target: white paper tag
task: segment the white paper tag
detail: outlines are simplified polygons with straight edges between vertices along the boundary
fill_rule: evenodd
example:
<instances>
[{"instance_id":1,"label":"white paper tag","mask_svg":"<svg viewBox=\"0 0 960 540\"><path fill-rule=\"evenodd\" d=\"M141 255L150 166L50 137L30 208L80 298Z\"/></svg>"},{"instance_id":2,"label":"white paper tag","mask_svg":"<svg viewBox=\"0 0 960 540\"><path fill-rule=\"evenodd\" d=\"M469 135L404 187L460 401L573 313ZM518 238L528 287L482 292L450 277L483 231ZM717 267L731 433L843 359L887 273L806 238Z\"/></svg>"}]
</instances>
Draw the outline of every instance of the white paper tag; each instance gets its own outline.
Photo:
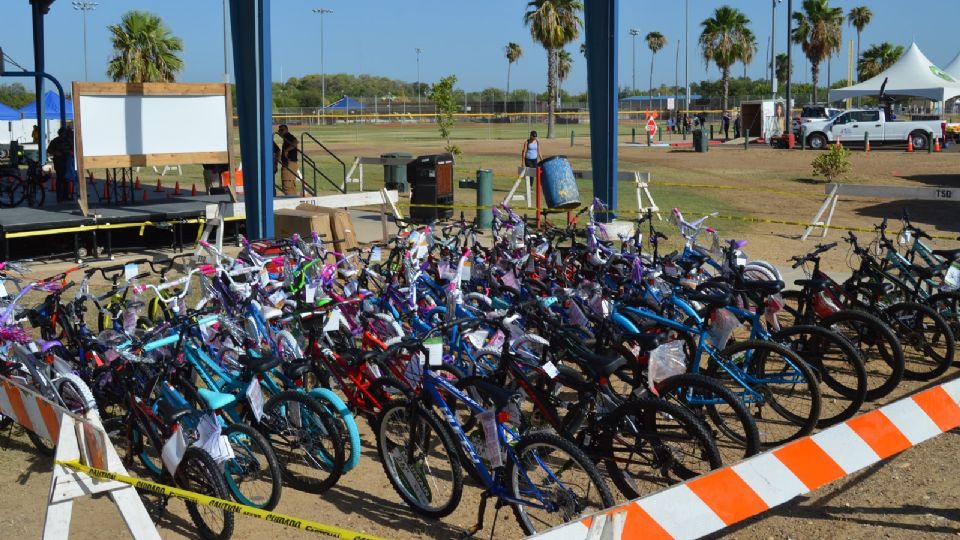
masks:
<instances>
[{"instance_id":1,"label":"white paper tag","mask_svg":"<svg viewBox=\"0 0 960 540\"><path fill-rule=\"evenodd\" d=\"M257 421L259 422L263 415L264 397L258 380L255 378L251 382L246 391L246 395L250 404L252 413Z\"/></svg>"},{"instance_id":2,"label":"white paper tag","mask_svg":"<svg viewBox=\"0 0 960 540\"><path fill-rule=\"evenodd\" d=\"M500 449L500 444L496 424L496 413L492 408L483 412L478 415L480 421L483 428L486 456L491 466L495 468L503 465Z\"/></svg>"},{"instance_id":3,"label":"white paper tag","mask_svg":"<svg viewBox=\"0 0 960 540\"><path fill-rule=\"evenodd\" d=\"M424 345L428 353L428 362L431 367L434 367L443 365L443 340L439 337L428 338L424 343Z\"/></svg>"},{"instance_id":4,"label":"white paper tag","mask_svg":"<svg viewBox=\"0 0 960 540\"><path fill-rule=\"evenodd\" d=\"M548 361L541 367L544 371L551 379L555 379L559 375L559 371L552 361Z\"/></svg>"},{"instance_id":5,"label":"white paper tag","mask_svg":"<svg viewBox=\"0 0 960 540\"><path fill-rule=\"evenodd\" d=\"M5 287L5 281L1 280L0 281L0 298L8 297L8 293Z\"/></svg>"},{"instance_id":6,"label":"white paper tag","mask_svg":"<svg viewBox=\"0 0 960 540\"><path fill-rule=\"evenodd\" d=\"M259 270L259 282L261 287L266 287L270 280L269 274L265 266Z\"/></svg>"},{"instance_id":7,"label":"white paper tag","mask_svg":"<svg viewBox=\"0 0 960 540\"><path fill-rule=\"evenodd\" d=\"M305 302L312 305L315 301L317 287L312 285L308 284L305 289Z\"/></svg>"},{"instance_id":8,"label":"white paper tag","mask_svg":"<svg viewBox=\"0 0 960 540\"><path fill-rule=\"evenodd\" d=\"M497 330L497 331L493 338L488 345L488 347L493 348L499 350L501 349L506 339L506 337L501 330Z\"/></svg>"},{"instance_id":9,"label":"white paper tag","mask_svg":"<svg viewBox=\"0 0 960 540\"><path fill-rule=\"evenodd\" d=\"M340 329L341 325L341 321L345 321L345 320L339 308L335 308L330 312L323 328L323 332L327 332L336 331Z\"/></svg>"},{"instance_id":10,"label":"white paper tag","mask_svg":"<svg viewBox=\"0 0 960 540\"><path fill-rule=\"evenodd\" d=\"M956 263L953 263L948 270L945 276L944 281L947 285L956 288L960 287L960 264Z\"/></svg>"},{"instance_id":11,"label":"white paper tag","mask_svg":"<svg viewBox=\"0 0 960 540\"><path fill-rule=\"evenodd\" d=\"M138 265L134 263L124 264L124 280L128 281L132 280L138 273Z\"/></svg>"},{"instance_id":12,"label":"white paper tag","mask_svg":"<svg viewBox=\"0 0 960 540\"><path fill-rule=\"evenodd\" d=\"M472 265L472 261L469 259L465 259L462 264L460 268L460 280L467 281L471 280Z\"/></svg>"},{"instance_id":13,"label":"white paper tag","mask_svg":"<svg viewBox=\"0 0 960 540\"><path fill-rule=\"evenodd\" d=\"M357 280L352 280L344 284L343 289L344 287L344 296L350 297L354 295L357 291L359 286Z\"/></svg>"},{"instance_id":14,"label":"white paper tag","mask_svg":"<svg viewBox=\"0 0 960 540\"><path fill-rule=\"evenodd\" d=\"M278 290L271 294L268 298L269 303L274 306L278 308L282 306L283 302L285 299L285 295L282 290Z\"/></svg>"},{"instance_id":15,"label":"white paper tag","mask_svg":"<svg viewBox=\"0 0 960 540\"><path fill-rule=\"evenodd\" d=\"M161 454L161 459L165 467L171 474L175 473L178 466L182 459L187 447L182 428L178 428L174 434L163 446Z\"/></svg>"},{"instance_id":16,"label":"white paper tag","mask_svg":"<svg viewBox=\"0 0 960 540\"><path fill-rule=\"evenodd\" d=\"M473 347L478 349L482 348L489 334L489 331L484 329L480 329L469 333L465 336L468 341Z\"/></svg>"},{"instance_id":17,"label":"white paper tag","mask_svg":"<svg viewBox=\"0 0 960 540\"><path fill-rule=\"evenodd\" d=\"M372 249L370 257L368 262L378 262L381 260L382 252L381 247L377 246Z\"/></svg>"}]
</instances>

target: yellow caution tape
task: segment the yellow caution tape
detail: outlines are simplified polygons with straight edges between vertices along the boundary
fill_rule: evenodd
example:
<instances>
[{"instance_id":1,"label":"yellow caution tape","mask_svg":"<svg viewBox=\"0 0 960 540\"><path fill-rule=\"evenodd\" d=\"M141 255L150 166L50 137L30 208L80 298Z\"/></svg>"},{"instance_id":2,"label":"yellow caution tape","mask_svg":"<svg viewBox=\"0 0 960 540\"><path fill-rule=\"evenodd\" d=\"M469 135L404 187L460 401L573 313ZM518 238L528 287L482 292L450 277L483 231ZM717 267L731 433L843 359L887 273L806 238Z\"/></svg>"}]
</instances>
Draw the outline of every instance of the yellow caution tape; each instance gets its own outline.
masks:
<instances>
[{"instance_id":1,"label":"yellow caution tape","mask_svg":"<svg viewBox=\"0 0 960 540\"><path fill-rule=\"evenodd\" d=\"M93 478L114 480L161 496L175 497L199 504L252 517L298 529L344 540L383 540L382 538L335 527L297 518L274 512L264 510L230 501L123 475L87 466L75 460L62 461L57 460L57 464L83 472Z\"/></svg>"}]
</instances>

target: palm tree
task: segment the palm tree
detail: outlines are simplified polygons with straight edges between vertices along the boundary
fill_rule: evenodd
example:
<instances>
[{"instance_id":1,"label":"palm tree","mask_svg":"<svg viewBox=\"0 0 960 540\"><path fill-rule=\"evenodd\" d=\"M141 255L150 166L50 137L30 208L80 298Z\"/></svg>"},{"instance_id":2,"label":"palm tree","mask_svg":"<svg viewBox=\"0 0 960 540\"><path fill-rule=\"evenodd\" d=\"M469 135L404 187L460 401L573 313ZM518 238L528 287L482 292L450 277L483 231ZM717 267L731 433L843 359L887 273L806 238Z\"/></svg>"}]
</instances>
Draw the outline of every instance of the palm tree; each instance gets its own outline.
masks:
<instances>
[{"instance_id":1,"label":"palm tree","mask_svg":"<svg viewBox=\"0 0 960 540\"><path fill-rule=\"evenodd\" d=\"M737 62L750 58L756 50L756 44L754 36L747 26L751 22L742 11L728 6L723 6L715 9L714 16L705 20L700 24L703 28L699 41L705 62L709 65L713 61L721 72L723 83L723 97L722 108L723 112L728 112L728 106L730 75L730 67Z\"/></svg>"},{"instance_id":2,"label":"palm tree","mask_svg":"<svg viewBox=\"0 0 960 540\"><path fill-rule=\"evenodd\" d=\"M508 61L508 72L506 92L504 99L504 113L507 113L507 101L510 91L510 84L511 68L512 64L519 60L523 53L523 51L520 45L514 42L509 42L505 48L505 55Z\"/></svg>"},{"instance_id":3,"label":"palm tree","mask_svg":"<svg viewBox=\"0 0 960 540\"><path fill-rule=\"evenodd\" d=\"M154 82L173 82L176 76L183 68L183 61L179 54L183 51L183 44L180 38L173 36L160 17L148 12L133 10L123 14L120 24L108 26L114 51L114 57L108 62L107 73L115 82L124 81L133 83Z\"/></svg>"},{"instance_id":4,"label":"palm tree","mask_svg":"<svg viewBox=\"0 0 960 540\"><path fill-rule=\"evenodd\" d=\"M862 31L871 21L873 14L869 7L865 6L861 6L857 7L851 8L847 16L848 23L856 29L857 33L857 59L861 58L860 44ZM858 82L860 81L859 76L859 67L858 70Z\"/></svg>"},{"instance_id":5,"label":"palm tree","mask_svg":"<svg viewBox=\"0 0 960 540\"><path fill-rule=\"evenodd\" d=\"M894 64L904 54L904 47L886 42L877 45L873 45L863 52L857 63L858 80L862 80L872 78Z\"/></svg>"},{"instance_id":6,"label":"palm tree","mask_svg":"<svg viewBox=\"0 0 960 540\"><path fill-rule=\"evenodd\" d=\"M567 50L562 49L557 52L557 64L558 86L558 103L560 100L560 96L562 96L561 87L562 82L565 81L569 74L571 69L573 60L572 56Z\"/></svg>"},{"instance_id":7,"label":"palm tree","mask_svg":"<svg viewBox=\"0 0 960 540\"><path fill-rule=\"evenodd\" d=\"M839 51L842 40L842 26L844 19L842 8L830 7L829 0L803 0L803 12L794 12L792 16L795 26L792 38L795 43L800 45L810 63L813 88L813 101L816 102L820 63L834 53Z\"/></svg>"},{"instance_id":8,"label":"palm tree","mask_svg":"<svg viewBox=\"0 0 960 540\"><path fill-rule=\"evenodd\" d=\"M776 73L775 75L780 86L785 86L790 75L792 75L792 66L790 66L790 73L788 73L788 55L785 53L780 53L776 55L775 62L775 69Z\"/></svg>"},{"instance_id":9,"label":"palm tree","mask_svg":"<svg viewBox=\"0 0 960 540\"><path fill-rule=\"evenodd\" d=\"M548 117L547 138L553 138L555 130L555 118L557 95L557 51L578 38L582 21L578 13L584 8L580 0L531 0L527 5L527 10L523 18L524 24L530 27L532 38L546 49L548 64Z\"/></svg>"},{"instance_id":10,"label":"palm tree","mask_svg":"<svg viewBox=\"0 0 960 540\"><path fill-rule=\"evenodd\" d=\"M656 53L662 49L667 43L667 38L659 32L654 31L647 34L645 37L648 47L652 51L651 61L650 78L649 85L651 100L653 93L653 82L654 62Z\"/></svg>"}]
</instances>

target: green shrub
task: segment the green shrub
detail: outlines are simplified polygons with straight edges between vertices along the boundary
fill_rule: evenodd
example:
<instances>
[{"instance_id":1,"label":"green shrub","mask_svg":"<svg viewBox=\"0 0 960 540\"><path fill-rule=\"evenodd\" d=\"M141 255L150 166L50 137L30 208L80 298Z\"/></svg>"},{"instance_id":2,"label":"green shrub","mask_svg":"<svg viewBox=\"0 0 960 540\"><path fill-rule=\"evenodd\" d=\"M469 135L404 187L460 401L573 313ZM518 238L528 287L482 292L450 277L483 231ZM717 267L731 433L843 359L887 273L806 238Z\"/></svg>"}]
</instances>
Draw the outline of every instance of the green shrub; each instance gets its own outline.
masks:
<instances>
[{"instance_id":1,"label":"green shrub","mask_svg":"<svg viewBox=\"0 0 960 540\"><path fill-rule=\"evenodd\" d=\"M814 175L826 177L828 182L832 182L836 179L845 177L851 169L851 164L849 160L851 152L842 146L838 145L831 145L828 150L822 153L813 160L812 164Z\"/></svg>"}]
</instances>

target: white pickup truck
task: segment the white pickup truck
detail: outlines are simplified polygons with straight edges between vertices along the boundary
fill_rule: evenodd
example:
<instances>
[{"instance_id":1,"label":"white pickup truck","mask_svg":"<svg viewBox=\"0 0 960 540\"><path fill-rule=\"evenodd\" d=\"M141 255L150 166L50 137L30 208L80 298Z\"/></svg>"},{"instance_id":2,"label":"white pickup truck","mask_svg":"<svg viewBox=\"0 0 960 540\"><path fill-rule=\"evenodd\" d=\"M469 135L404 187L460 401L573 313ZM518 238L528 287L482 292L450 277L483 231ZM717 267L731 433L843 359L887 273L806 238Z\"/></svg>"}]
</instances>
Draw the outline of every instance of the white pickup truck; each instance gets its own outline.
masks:
<instances>
[{"instance_id":1,"label":"white pickup truck","mask_svg":"<svg viewBox=\"0 0 960 540\"><path fill-rule=\"evenodd\" d=\"M906 144L909 138L916 150L925 150L935 137L942 137L941 120L911 121L887 120L885 110L871 109L852 109L844 112L830 119L814 120L801 126L806 138L806 146L812 149L822 149L839 139L841 143L862 144L867 136L872 146L886 144Z\"/></svg>"}]
</instances>

